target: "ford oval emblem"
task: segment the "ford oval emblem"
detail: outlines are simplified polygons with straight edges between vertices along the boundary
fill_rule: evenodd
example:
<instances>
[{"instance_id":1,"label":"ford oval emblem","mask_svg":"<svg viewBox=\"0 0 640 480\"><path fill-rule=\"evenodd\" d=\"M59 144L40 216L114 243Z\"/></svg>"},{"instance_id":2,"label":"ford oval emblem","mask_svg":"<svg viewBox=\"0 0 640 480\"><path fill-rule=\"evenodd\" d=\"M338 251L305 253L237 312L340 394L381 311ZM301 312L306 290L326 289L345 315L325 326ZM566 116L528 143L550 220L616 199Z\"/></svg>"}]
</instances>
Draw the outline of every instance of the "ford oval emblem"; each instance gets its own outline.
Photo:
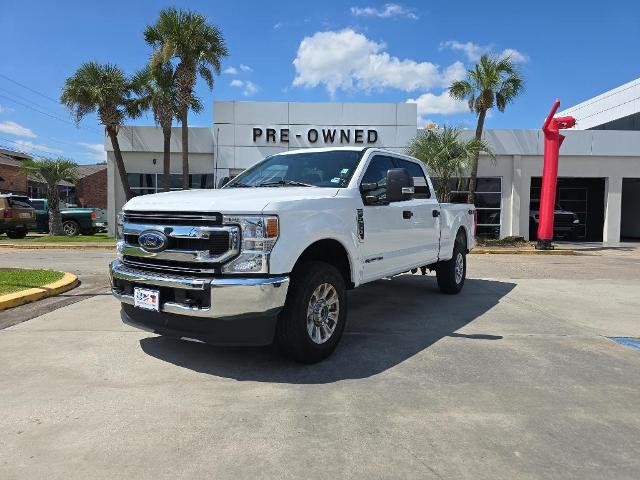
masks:
<instances>
[{"instance_id":1,"label":"ford oval emblem","mask_svg":"<svg viewBox=\"0 0 640 480\"><path fill-rule=\"evenodd\" d=\"M160 252L164 250L168 247L168 240L167 236L160 232L156 231L145 231L140 234L138 238L138 242L141 248L147 251L152 253L156 253Z\"/></svg>"}]
</instances>

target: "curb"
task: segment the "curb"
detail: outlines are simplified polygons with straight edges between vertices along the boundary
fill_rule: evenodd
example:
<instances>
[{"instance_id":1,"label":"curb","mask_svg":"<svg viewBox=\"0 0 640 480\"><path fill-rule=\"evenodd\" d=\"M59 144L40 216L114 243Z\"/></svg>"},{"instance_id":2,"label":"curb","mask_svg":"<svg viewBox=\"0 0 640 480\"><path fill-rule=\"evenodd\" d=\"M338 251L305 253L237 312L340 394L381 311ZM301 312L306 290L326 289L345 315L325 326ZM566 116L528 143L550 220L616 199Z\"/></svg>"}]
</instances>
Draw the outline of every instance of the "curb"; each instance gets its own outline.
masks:
<instances>
[{"instance_id":1,"label":"curb","mask_svg":"<svg viewBox=\"0 0 640 480\"><path fill-rule=\"evenodd\" d=\"M9 249L54 249L77 250L116 250L116 244L84 244L46 243L41 244L35 243L15 244L7 243L0 243L0 249L4 248Z\"/></svg>"},{"instance_id":2,"label":"curb","mask_svg":"<svg viewBox=\"0 0 640 480\"><path fill-rule=\"evenodd\" d=\"M534 255L554 255L567 256L575 254L574 250L562 249L546 250L524 249L492 248L475 248L469 253L474 254L499 254Z\"/></svg>"},{"instance_id":3,"label":"curb","mask_svg":"<svg viewBox=\"0 0 640 480\"><path fill-rule=\"evenodd\" d=\"M0 311L36 301L45 298L57 295L73 288L79 284L77 276L71 273L63 272L64 274L61 279L51 283L43 285L42 287L33 288L3 295L0 295Z\"/></svg>"}]
</instances>

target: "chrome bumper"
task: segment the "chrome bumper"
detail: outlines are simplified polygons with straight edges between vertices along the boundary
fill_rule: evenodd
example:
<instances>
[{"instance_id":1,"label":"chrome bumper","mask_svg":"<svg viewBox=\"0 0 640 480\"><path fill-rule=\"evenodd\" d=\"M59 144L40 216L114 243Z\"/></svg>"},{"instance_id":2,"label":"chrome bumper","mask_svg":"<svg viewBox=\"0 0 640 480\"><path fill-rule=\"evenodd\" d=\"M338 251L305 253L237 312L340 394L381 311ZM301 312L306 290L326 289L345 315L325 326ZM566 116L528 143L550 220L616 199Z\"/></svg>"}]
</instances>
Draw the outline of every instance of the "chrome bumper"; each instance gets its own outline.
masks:
<instances>
[{"instance_id":1,"label":"chrome bumper","mask_svg":"<svg viewBox=\"0 0 640 480\"><path fill-rule=\"evenodd\" d=\"M150 287L169 288L189 290L201 290L210 292L210 307L202 308L186 304L171 302L161 302L160 312L195 317L203 317L217 319L229 319L254 315L276 314L284 305L286 298L289 282L289 276L282 276L266 278L201 278L170 275L139 270L126 266L119 260L114 260L110 265L109 271L113 295L122 303L133 305L134 301L133 296L125 294L122 289L114 285L114 281L127 282Z\"/></svg>"}]
</instances>

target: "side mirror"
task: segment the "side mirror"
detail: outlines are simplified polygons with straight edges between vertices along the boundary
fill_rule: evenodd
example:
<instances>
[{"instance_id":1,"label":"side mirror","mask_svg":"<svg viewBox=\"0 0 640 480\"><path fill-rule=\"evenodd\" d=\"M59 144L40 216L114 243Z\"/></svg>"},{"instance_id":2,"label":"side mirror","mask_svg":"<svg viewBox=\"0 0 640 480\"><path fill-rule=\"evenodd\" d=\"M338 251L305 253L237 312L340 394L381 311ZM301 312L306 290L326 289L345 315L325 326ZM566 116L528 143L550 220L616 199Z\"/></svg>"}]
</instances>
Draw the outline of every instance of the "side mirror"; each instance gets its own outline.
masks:
<instances>
[{"instance_id":1,"label":"side mirror","mask_svg":"<svg viewBox=\"0 0 640 480\"><path fill-rule=\"evenodd\" d=\"M404 168L398 168L394 169L387 170L386 184L387 188L387 201L391 202L395 202L409 200L411 199L414 192L414 184L413 179Z\"/></svg>"}]
</instances>

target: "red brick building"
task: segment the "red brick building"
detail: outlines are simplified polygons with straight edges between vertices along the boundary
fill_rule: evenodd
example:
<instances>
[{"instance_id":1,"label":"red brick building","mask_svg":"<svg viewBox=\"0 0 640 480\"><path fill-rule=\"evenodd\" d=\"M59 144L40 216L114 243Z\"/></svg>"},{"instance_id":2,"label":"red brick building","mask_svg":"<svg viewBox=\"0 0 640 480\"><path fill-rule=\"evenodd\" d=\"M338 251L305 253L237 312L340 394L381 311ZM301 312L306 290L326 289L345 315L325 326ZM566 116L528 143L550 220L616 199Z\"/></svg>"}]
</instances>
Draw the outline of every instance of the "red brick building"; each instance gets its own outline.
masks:
<instances>
[{"instance_id":1,"label":"red brick building","mask_svg":"<svg viewBox=\"0 0 640 480\"><path fill-rule=\"evenodd\" d=\"M71 204L75 204L82 207L107 209L107 164L97 164L95 165L80 165L77 170L78 179L75 184L65 181L59 183L61 201ZM46 194L46 185L21 173L20 168L22 161L33 158L27 154L0 147L0 193L9 193L27 195L32 198L44 198Z\"/></svg>"},{"instance_id":2,"label":"red brick building","mask_svg":"<svg viewBox=\"0 0 640 480\"><path fill-rule=\"evenodd\" d=\"M107 209L107 164L98 164L96 165L82 165L78 167L78 179L75 184L75 194L78 206L88 208L94 208Z\"/></svg>"}]
</instances>

